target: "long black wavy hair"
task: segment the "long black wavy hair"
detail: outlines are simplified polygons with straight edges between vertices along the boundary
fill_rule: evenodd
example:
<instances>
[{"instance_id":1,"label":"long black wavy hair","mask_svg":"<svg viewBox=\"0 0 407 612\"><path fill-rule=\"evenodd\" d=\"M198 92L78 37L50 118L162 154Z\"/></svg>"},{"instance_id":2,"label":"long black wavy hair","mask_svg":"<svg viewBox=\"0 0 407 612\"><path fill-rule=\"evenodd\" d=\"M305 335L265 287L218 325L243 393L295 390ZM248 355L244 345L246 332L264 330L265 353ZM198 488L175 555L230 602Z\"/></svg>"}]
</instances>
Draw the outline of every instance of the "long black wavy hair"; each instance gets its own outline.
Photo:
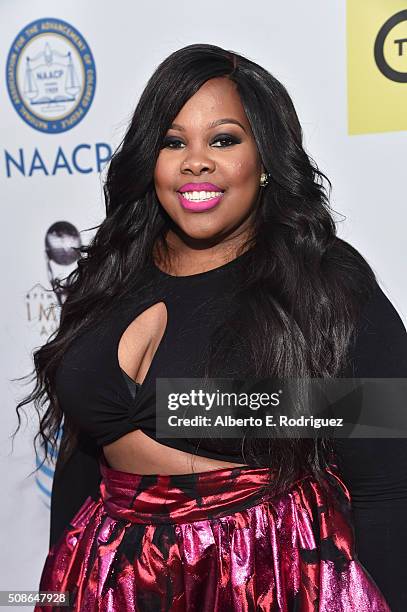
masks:
<instances>
[{"instance_id":1,"label":"long black wavy hair","mask_svg":"<svg viewBox=\"0 0 407 612\"><path fill-rule=\"evenodd\" d=\"M245 280L239 288L234 302L239 305L226 325L216 332L206 372L216 376L217 364L226 361L230 341L243 343L253 365L253 374L259 377L334 377L343 372L361 308L373 291L375 276L365 259L350 245L336 236L336 229L329 204L330 182L303 149L302 130L290 96L283 85L265 69L242 55L208 44L192 44L174 52L159 65L144 89L123 140L111 159L104 187L106 216L89 245L81 248L82 255L75 270L67 279L67 298L62 307L59 327L46 344L34 352L33 392L16 406L20 425L19 409L30 402L34 403L41 423L33 445L39 437L45 446L45 459L49 445L54 448L63 416L55 390L56 371L63 355L73 340L94 322L114 309L116 304L134 288L152 259L155 246L168 255L165 237L172 223L157 198L153 178L156 161L169 126L185 104L209 78L224 77L234 82L250 124L264 168L270 175L269 184L263 189L253 218L253 235L250 243L243 244L239 252L251 251L245 267ZM269 446L269 463L277 475L274 482L277 488L285 487L305 469L319 479L331 451L328 440L288 438L273 441ZM60 454L62 462L73 451L77 434L74 424L65 418ZM259 446L248 439L246 453L255 460Z\"/></svg>"}]
</instances>

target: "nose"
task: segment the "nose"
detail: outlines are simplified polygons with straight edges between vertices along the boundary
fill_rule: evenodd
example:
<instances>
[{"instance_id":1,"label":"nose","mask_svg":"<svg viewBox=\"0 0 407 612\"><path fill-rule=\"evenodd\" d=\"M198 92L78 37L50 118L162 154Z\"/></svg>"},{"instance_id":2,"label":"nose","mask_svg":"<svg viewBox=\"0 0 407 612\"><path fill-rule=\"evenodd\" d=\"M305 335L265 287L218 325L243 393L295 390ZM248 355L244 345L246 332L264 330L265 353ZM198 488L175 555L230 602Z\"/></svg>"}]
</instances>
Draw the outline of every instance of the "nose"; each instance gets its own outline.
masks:
<instances>
[{"instance_id":1,"label":"nose","mask_svg":"<svg viewBox=\"0 0 407 612\"><path fill-rule=\"evenodd\" d=\"M201 174L214 172L216 167L214 160L202 153L197 153L193 154L191 153L188 157L184 159L181 165L181 174L191 174L199 176Z\"/></svg>"}]
</instances>

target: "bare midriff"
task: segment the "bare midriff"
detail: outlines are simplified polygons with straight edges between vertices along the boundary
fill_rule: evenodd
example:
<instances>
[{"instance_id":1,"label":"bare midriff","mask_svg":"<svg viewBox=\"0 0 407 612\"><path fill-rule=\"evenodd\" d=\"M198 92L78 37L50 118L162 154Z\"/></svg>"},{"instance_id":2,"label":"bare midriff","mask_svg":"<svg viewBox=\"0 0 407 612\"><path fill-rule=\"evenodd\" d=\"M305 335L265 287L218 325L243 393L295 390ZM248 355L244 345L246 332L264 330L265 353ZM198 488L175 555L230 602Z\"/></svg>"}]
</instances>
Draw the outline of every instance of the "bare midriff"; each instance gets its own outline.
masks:
<instances>
[{"instance_id":1,"label":"bare midriff","mask_svg":"<svg viewBox=\"0 0 407 612\"><path fill-rule=\"evenodd\" d=\"M154 474L170 475L201 472L224 468L242 466L247 464L222 461L197 455L166 446L151 438L140 430L135 430L123 436L111 444L104 446L104 455L110 467L116 470L143 475Z\"/></svg>"}]
</instances>

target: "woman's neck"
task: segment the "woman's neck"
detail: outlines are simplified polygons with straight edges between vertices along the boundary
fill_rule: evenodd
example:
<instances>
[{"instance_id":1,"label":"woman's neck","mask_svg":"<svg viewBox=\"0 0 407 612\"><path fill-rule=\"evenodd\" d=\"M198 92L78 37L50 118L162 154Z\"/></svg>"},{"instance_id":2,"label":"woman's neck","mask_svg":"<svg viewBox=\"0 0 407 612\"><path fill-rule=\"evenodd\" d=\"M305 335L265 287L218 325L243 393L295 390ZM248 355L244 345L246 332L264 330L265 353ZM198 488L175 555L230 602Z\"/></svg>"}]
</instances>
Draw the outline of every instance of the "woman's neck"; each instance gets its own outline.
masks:
<instances>
[{"instance_id":1,"label":"woman's neck","mask_svg":"<svg viewBox=\"0 0 407 612\"><path fill-rule=\"evenodd\" d=\"M229 239L215 245L192 244L182 241L178 236L168 233L166 237L166 241L168 248L168 254L161 251L160 246L156 243L153 254L154 261L159 268L168 274L185 276L208 271L228 263L250 248L252 245L247 243L247 237L243 238L240 236L235 239Z\"/></svg>"}]
</instances>

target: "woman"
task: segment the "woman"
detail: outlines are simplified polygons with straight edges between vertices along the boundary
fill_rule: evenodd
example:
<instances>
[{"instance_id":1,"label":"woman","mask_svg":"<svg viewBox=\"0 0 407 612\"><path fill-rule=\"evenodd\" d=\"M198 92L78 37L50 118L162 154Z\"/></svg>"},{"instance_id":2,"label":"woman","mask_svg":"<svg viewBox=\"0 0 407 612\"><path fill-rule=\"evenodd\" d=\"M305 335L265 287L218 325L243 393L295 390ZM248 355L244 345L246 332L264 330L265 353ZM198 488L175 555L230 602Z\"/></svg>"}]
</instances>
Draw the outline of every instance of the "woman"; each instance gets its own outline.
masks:
<instances>
[{"instance_id":1,"label":"woman","mask_svg":"<svg viewBox=\"0 0 407 612\"><path fill-rule=\"evenodd\" d=\"M155 378L231 378L375 376L369 360L380 345L379 376L405 376L407 360L406 332L396 312L379 287L372 270L357 251L336 236L321 173L303 150L301 129L292 102L283 86L267 71L246 58L211 45L197 44L180 49L163 61L146 86L123 141L110 164L105 189L107 215L70 280L57 336L34 354L38 383L30 399L50 401L39 428L44 440L53 440L64 417L64 432L53 490L54 539L41 578L40 590L69 592L72 610L298 610L305 611L394 610L406 600L398 581L407 573L393 562L394 550L378 565L375 555L390 533L369 528L369 518L382 516L398 529L402 507L370 505L362 522L349 503L348 481L365 501L375 488L377 466L368 463L371 451L395 480L396 500L405 505L405 446L399 440L397 464L392 440L385 458L375 440L338 441L305 439L155 439ZM377 334L372 345L372 327L389 336L397 356L394 364ZM364 564L358 559L352 522L357 526L356 540ZM405 529L397 535L405 541Z\"/></svg>"}]
</instances>

